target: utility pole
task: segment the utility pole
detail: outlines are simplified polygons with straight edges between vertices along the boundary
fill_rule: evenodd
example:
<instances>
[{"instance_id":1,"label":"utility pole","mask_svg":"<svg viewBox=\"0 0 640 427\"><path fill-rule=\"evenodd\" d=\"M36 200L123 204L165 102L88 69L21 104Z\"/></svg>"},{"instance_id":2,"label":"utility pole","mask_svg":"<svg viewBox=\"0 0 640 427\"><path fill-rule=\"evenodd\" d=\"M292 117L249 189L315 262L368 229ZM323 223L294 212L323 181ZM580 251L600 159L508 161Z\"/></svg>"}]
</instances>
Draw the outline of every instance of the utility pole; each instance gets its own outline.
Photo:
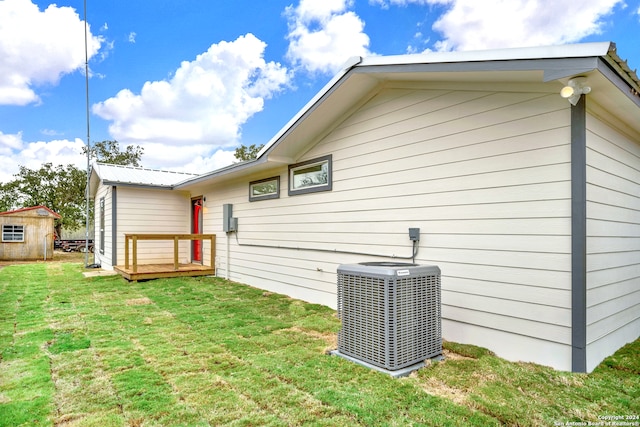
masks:
<instances>
[{"instance_id":1,"label":"utility pole","mask_svg":"<svg viewBox=\"0 0 640 427\"><path fill-rule=\"evenodd\" d=\"M89 92L89 77L88 54L88 42L87 1L84 0L84 38L85 60L85 83L86 105L86 129L87 133L86 137L87 151L86 188L85 194L86 200L86 218L85 241L85 267L88 267L89 263L89 247L90 207L90 124L90 115Z\"/></svg>"}]
</instances>

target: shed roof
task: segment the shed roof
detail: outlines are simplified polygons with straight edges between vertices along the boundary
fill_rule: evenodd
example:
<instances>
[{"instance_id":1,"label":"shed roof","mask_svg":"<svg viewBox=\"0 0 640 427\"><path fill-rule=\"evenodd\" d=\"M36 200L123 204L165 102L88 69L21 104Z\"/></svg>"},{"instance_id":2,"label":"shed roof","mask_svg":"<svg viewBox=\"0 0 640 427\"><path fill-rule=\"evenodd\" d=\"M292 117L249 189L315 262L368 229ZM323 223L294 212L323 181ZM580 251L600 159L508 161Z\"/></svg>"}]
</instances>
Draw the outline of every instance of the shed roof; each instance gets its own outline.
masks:
<instances>
[{"instance_id":1,"label":"shed roof","mask_svg":"<svg viewBox=\"0 0 640 427\"><path fill-rule=\"evenodd\" d=\"M10 211L0 212L0 215L4 215L8 216L13 215L20 215L21 213L30 212L34 210L42 210L43 214L40 216L51 216L57 219L61 219L61 216L47 207L43 205L37 205L39 206L26 207ZM40 212L37 213L40 215Z\"/></svg>"}]
</instances>

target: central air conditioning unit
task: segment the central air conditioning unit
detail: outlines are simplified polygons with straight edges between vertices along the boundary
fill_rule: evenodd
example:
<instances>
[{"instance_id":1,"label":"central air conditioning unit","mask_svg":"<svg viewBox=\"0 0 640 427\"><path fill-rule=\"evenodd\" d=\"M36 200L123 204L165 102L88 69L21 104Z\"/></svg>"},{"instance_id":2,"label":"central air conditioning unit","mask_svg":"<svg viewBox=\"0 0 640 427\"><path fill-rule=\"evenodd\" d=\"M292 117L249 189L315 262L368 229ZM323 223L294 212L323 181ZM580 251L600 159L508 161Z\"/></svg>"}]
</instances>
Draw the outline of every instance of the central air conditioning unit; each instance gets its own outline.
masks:
<instances>
[{"instance_id":1,"label":"central air conditioning unit","mask_svg":"<svg viewBox=\"0 0 640 427\"><path fill-rule=\"evenodd\" d=\"M338 348L335 354L395 376L405 375L422 366L427 359L442 356L441 317L441 293L440 270L437 266L387 262L370 262L357 264L340 265L337 272L338 315L343 325L338 334Z\"/></svg>"}]
</instances>

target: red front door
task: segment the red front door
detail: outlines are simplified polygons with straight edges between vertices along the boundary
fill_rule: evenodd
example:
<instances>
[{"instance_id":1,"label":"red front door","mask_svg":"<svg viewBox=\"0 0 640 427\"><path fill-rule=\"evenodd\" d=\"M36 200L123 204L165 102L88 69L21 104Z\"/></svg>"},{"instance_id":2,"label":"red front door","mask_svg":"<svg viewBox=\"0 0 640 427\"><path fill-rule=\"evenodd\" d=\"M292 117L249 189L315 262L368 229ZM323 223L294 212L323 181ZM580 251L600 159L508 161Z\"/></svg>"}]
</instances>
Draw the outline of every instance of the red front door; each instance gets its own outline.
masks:
<instances>
[{"instance_id":1,"label":"red front door","mask_svg":"<svg viewBox=\"0 0 640 427\"><path fill-rule=\"evenodd\" d=\"M192 200L192 234L202 234L202 208L203 203L201 198ZM202 262L202 240L192 240L192 258L193 262Z\"/></svg>"}]
</instances>

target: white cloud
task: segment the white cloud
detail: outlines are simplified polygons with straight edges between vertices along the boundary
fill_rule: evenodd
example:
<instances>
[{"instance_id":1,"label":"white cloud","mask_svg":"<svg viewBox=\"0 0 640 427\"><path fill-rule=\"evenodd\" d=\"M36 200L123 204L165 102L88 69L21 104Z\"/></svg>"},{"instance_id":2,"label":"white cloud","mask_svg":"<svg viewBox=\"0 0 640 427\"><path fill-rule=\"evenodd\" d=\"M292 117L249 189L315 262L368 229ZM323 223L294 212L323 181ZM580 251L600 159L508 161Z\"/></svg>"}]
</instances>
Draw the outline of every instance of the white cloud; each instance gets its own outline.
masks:
<instances>
[{"instance_id":1,"label":"white cloud","mask_svg":"<svg viewBox=\"0 0 640 427\"><path fill-rule=\"evenodd\" d=\"M22 138L22 133L12 134L5 134L0 131L0 155L7 155L12 153L12 150L18 150L22 149L23 145Z\"/></svg>"},{"instance_id":2,"label":"white cloud","mask_svg":"<svg viewBox=\"0 0 640 427\"><path fill-rule=\"evenodd\" d=\"M111 121L109 133L123 145L135 144L144 147L144 164L186 164L193 158L210 155L223 147L233 147L239 144L242 125L252 116L263 109L264 99L269 98L286 86L290 77L286 68L277 63L265 61L263 57L266 44L250 33L231 42L221 42L213 45L191 62L184 61L169 80L146 82L138 95L127 89L121 90L117 95L93 106L93 112L102 118Z\"/></svg>"},{"instance_id":3,"label":"white cloud","mask_svg":"<svg viewBox=\"0 0 640 427\"><path fill-rule=\"evenodd\" d=\"M157 169L170 170L197 173L203 173L229 165L235 160L234 154L235 150L230 149L228 150L222 149L205 144L194 144L181 146L178 150L175 146L159 143L146 143L140 145L144 147L144 152L142 158L142 162L143 166Z\"/></svg>"},{"instance_id":4,"label":"white cloud","mask_svg":"<svg viewBox=\"0 0 640 427\"><path fill-rule=\"evenodd\" d=\"M41 128L40 133L47 136L59 136L63 134L53 129L42 129Z\"/></svg>"},{"instance_id":5,"label":"white cloud","mask_svg":"<svg viewBox=\"0 0 640 427\"><path fill-rule=\"evenodd\" d=\"M427 5L431 0L369 0L369 4L378 5L385 9L391 5L396 6L406 6L410 4Z\"/></svg>"},{"instance_id":6,"label":"white cloud","mask_svg":"<svg viewBox=\"0 0 640 427\"><path fill-rule=\"evenodd\" d=\"M23 166L33 169L39 169L43 164L48 162L54 165L65 165L72 164L79 168L84 170L86 167L86 157L82 154L82 150L84 143L81 139L69 140L63 139L59 140L28 142L23 141L21 133L13 134L5 134L0 131L0 182L7 182L14 179L13 175L19 172L19 167Z\"/></svg>"},{"instance_id":7,"label":"white cloud","mask_svg":"<svg viewBox=\"0 0 640 427\"><path fill-rule=\"evenodd\" d=\"M42 11L29 0L2 0L0 4L0 73L0 105L24 105L41 102L34 89L36 85L57 84L61 77L82 68L85 60L84 39L84 23L72 7L59 7L53 4ZM103 39L89 34L88 56L92 57L99 51Z\"/></svg>"},{"instance_id":8,"label":"white cloud","mask_svg":"<svg viewBox=\"0 0 640 427\"><path fill-rule=\"evenodd\" d=\"M621 4L623 0L542 0L536 1L524 0L494 1L460 0L429 0L430 5L446 5L449 9L433 24L433 29L441 33L445 38L435 44L436 49L443 51L452 50L477 50L491 48L550 45L576 42L587 36L600 33L603 24L602 18L611 13L616 5Z\"/></svg>"},{"instance_id":9,"label":"white cloud","mask_svg":"<svg viewBox=\"0 0 640 427\"><path fill-rule=\"evenodd\" d=\"M237 161L234 155L235 150L216 150L213 154L205 156L197 155L189 160L189 162L175 169L181 171L188 171L198 173L204 173L222 168L231 164Z\"/></svg>"},{"instance_id":10,"label":"white cloud","mask_svg":"<svg viewBox=\"0 0 640 427\"><path fill-rule=\"evenodd\" d=\"M137 34L134 32L130 32L128 36L128 42L132 43L136 43L136 38Z\"/></svg>"},{"instance_id":11,"label":"white cloud","mask_svg":"<svg viewBox=\"0 0 640 427\"><path fill-rule=\"evenodd\" d=\"M288 38L290 42L287 57L295 66L303 68L309 72L334 73L351 57L371 55L368 49L370 39L364 31L364 23L354 12L347 9L353 5L351 0L301 0L298 7L288 6L285 11L289 23L289 31Z\"/></svg>"}]
</instances>

